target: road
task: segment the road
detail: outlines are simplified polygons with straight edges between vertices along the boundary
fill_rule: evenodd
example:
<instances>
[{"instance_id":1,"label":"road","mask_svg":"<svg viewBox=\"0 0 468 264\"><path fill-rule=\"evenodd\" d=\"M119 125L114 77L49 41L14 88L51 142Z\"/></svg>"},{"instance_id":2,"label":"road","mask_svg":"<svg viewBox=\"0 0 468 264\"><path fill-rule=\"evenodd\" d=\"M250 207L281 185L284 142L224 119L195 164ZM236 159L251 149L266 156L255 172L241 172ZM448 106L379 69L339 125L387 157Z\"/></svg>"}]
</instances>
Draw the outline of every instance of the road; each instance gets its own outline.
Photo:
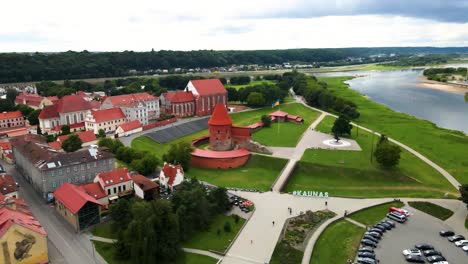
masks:
<instances>
[{"instance_id":1,"label":"road","mask_svg":"<svg viewBox=\"0 0 468 264\"><path fill-rule=\"evenodd\" d=\"M95 254L95 258L93 258L93 249L86 233L76 233L70 225L60 216L56 212L54 208L45 203L41 196L33 190L32 186L26 181L12 165L6 164L2 160L2 163L8 174L12 175L19 184L19 198L23 199L28 205L36 218L41 224L46 231L48 236L49 253L50 263L54 264L57 263L81 264L86 263L93 263L102 264L106 263L99 254Z\"/></svg>"}]
</instances>

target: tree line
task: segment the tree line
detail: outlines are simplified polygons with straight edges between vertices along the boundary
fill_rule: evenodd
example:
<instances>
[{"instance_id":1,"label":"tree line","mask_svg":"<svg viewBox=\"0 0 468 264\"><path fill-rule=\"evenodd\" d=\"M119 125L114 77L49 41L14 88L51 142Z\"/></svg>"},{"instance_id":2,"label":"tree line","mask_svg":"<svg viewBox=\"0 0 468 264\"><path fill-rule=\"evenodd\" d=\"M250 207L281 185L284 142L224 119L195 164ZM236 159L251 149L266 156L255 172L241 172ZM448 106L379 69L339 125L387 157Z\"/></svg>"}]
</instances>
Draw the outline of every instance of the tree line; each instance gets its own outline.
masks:
<instances>
[{"instance_id":1,"label":"tree line","mask_svg":"<svg viewBox=\"0 0 468 264\"><path fill-rule=\"evenodd\" d=\"M0 83L25 82L48 80L60 80L94 78L115 77L128 75L130 70L136 70L141 72L159 69L170 69L178 67L187 68L195 68L199 67L206 68L232 65L257 64L261 65L278 64L285 62L302 62L307 63L320 62L325 64L335 61L347 62L347 57L366 57L370 55L395 53L400 54L433 53L438 54L443 53L468 52L468 48L464 47L454 48L408 47L388 48L345 48L323 49L298 49L276 50L257 50L237 51L233 50L225 51L204 50L188 51L173 51L167 50L143 52L126 51L122 52L107 52L71 51L55 53L0 53Z\"/></svg>"},{"instance_id":2,"label":"tree line","mask_svg":"<svg viewBox=\"0 0 468 264\"><path fill-rule=\"evenodd\" d=\"M464 77L464 79L466 78L467 74L467 68L460 67L458 68L448 67L450 68L431 68L424 70L423 75L425 76L430 80L438 81L443 82L447 82L450 75L460 75Z\"/></svg>"}]
</instances>

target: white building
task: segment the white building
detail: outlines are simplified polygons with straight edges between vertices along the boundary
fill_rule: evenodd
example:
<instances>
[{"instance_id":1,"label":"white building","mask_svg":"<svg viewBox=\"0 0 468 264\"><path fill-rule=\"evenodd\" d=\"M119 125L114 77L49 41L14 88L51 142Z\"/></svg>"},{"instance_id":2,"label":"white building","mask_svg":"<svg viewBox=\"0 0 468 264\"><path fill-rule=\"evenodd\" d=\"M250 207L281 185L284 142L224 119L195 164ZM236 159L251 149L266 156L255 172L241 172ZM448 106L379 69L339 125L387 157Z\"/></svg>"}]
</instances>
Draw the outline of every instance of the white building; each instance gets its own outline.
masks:
<instances>
[{"instance_id":1,"label":"white building","mask_svg":"<svg viewBox=\"0 0 468 264\"><path fill-rule=\"evenodd\" d=\"M105 99L101 106L101 109L105 109L118 107L121 108L126 117L128 121L139 120L142 125L147 125L151 120L155 120L160 117L160 113L159 98L152 95L148 93L134 93L136 94L131 94L115 96L112 96Z\"/></svg>"},{"instance_id":2,"label":"white building","mask_svg":"<svg viewBox=\"0 0 468 264\"><path fill-rule=\"evenodd\" d=\"M109 109L96 110L92 110L87 113L85 120L85 126L86 130L92 131L96 134L98 134L100 129L102 129L107 133L116 131L119 126L127 122L127 118L120 108L107 108Z\"/></svg>"},{"instance_id":3,"label":"white building","mask_svg":"<svg viewBox=\"0 0 468 264\"><path fill-rule=\"evenodd\" d=\"M173 165L165 162L163 167L161 170L159 178L160 186L164 186L166 188L173 190L173 188L182 183L184 179L184 172L182 167L180 164L176 165Z\"/></svg>"}]
</instances>

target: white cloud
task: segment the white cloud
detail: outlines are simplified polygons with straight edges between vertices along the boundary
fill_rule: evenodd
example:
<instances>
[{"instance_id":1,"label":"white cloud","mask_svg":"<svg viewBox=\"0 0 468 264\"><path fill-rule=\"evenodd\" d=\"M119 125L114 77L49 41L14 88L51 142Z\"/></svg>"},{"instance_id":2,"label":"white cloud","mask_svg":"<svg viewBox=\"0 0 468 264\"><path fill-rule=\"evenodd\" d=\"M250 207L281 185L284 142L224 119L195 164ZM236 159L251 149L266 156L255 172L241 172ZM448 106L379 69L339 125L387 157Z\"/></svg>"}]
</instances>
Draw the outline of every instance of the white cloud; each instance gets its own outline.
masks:
<instances>
[{"instance_id":1,"label":"white cloud","mask_svg":"<svg viewBox=\"0 0 468 264\"><path fill-rule=\"evenodd\" d=\"M284 17L263 19L254 18L262 14L271 13L281 9L286 9L284 1L272 0L263 0L213 1L209 0L187 1L176 0L164 1L137 0L133 1L83 0L74 2L54 0L39 1L30 0L3 2L0 20L0 52L23 51L64 51L69 50L116 51L129 50L142 51L166 49L177 50L212 49L265 49L376 46L468 46L468 24L440 22L432 20L386 15L358 15L299 18ZM288 2L288 6L294 5L294 1Z\"/></svg>"}]
</instances>

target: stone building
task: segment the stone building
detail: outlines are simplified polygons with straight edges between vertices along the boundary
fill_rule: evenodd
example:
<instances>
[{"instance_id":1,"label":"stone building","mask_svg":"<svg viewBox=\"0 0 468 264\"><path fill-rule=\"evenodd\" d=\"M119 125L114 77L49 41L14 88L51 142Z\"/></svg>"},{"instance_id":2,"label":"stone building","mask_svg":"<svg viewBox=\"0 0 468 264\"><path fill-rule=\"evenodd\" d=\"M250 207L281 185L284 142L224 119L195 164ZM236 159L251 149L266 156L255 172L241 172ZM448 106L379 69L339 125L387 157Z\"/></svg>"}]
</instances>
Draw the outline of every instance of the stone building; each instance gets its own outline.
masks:
<instances>
[{"instance_id":1,"label":"stone building","mask_svg":"<svg viewBox=\"0 0 468 264\"><path fill-rule=\"evenodd\" d=\"M94 145L87 149L80 150L75 152L66 153L58 152L50 147L41 136L31 134L11 139L13 154L16 165L18 170L22 175L44 199L50 200L53 198L52 193L61 185L66 182L79 184L92 183L97 173L109 171L115 169L115 160L113 154Z\"/></svg>"},{"instance_id":2,"label":"stone building","mask_svg":"<svg viewBox=\"0 0 468 264\"><path fill-rule=\"evenodd\" d=\"M34 109L41 109L45 106L47 105L51 105L57 102L58 102L59 98L57 96L43 97L37 94L24 92L19 94L18 94L15 99L15 105L20 105L18 104L26 105Z\"/></svg>"},{"instance_id":3,"label":"stone building","mask_svg":"<svg viewBox=\"0 0 468 264\"><path fill-rule=\"evenodd\" d=\"M191 91L170 91L165 93L161 94L160 98L161 102L161 112L167 115L173 115L177 117L182 117L191 116L195 115L195 99Z\"/></svg>"},{"instance_id":4,"label":"stone building","mask_svg":"<svg viewBox=\"0 0 468 264\"><path fill-rule=\"evenodd\" d=\"M126 122L127 120L125 115L120 108L107 108L109 109L96 110L92 110L87 113L85 120L85 124L86 130L90 130L94 132L94 134L98 134L100 129L104 130L106 133L113 132L122 124Z\"/></svg>"},{"instance_id":5,"label":"stone building","mask_svg":"<svg viewBox=\"0 0 468 264\"><path fill-rule=\"evenodd\" d=\"M223 103L226 107L228 100L227 95L227 91L219 79L203 79L201 80L193 80L189 81L185 89L186 92L190 92L193 94L195 101L195 114L198 116L202 116L211 115L213 111L214 106L218 103Z\"/></svg>"},{"instance_id":6,"label":"stone building","mask_svg":"<svg viewBox=\"0 0 468 264\"><path fill-rule=\"evenodd\" d=\"M25 125L25 121L23 116L21 112L19 111L16 111L12 112L6 112L0 113L0 129L14 128L17 127L24 127Z\"/></svg>"}]
</instances>

